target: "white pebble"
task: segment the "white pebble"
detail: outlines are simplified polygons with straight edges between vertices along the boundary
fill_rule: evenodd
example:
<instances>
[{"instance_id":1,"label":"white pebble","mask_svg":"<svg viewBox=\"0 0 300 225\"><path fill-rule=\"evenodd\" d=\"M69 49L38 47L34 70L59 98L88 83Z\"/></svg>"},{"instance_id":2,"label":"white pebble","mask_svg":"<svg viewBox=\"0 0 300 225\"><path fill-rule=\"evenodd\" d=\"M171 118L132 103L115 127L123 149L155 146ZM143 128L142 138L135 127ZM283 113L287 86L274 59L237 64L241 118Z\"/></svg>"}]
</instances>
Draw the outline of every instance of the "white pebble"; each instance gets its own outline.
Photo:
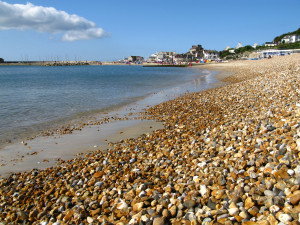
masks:
<instances>
[{"instance_id":1,"label":"white pebble","mask_svg":"<svg viewBox=\"0 0 300 225\"><path fill-rule=\"evenodd\" d=\"M288 224L286 223L292 220L292 217L290 215L286 214L281 214L278 219L282 222L286 224Z\"/></svg>"}]
</instances>

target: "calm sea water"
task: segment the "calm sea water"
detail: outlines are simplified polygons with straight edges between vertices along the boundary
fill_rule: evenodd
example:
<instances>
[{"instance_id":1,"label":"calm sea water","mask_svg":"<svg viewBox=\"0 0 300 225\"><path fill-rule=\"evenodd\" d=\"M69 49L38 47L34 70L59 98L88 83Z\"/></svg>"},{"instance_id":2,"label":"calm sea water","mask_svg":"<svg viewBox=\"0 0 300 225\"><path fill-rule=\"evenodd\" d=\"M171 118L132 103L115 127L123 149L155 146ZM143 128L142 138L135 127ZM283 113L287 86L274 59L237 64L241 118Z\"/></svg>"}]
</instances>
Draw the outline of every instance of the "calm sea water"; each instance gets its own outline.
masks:
<instances>
[{"instance_id":1,"label":"calm sea water","mask_svg":"<svg viewBox=\"0 0 300 225\"><path fill-rule=\"evenodd\" d=\"M60 67L20 66L0 66L0 146L9 140L13 141L21 138L49 128L54 125L56 126L81 116L103 111L113 107L127 104L133 102L137 99L152 93L184 85L184 90L193 87L192 83L202 82L211 82L204 78L207 74L202 73L198 70L187 68L163 68L132 66L82 66Z\"/></svg>"}]
</instances>

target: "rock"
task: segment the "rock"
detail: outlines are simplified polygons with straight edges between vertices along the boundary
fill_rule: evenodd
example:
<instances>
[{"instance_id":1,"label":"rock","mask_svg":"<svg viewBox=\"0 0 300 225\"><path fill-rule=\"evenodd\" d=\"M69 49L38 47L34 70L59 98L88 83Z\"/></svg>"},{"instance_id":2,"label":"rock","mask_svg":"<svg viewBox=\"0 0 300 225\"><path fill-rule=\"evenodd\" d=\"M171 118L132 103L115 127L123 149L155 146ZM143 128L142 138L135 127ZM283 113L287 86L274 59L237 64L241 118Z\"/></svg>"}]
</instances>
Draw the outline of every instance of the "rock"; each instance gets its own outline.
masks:
<instances>
[{"instance_id":1,"label":"rock","mask_svg":"<svg viewBox=\"0 0 300 225\"><path fill-rule=\"evenodd\" d=\"M254 206L249 209L248 210L249 214L250 214L254 217L258 214L259 210L256 206Z\"/></svg>"},{"instance_id":2,"label":"rock","mask_svg":"<svg viewBox=\"0 0 300 225\"><path fill-rule=\"evenodd\" d=\"M203 198L207 193L207 189L206 185L200 185L200 193Z\"/></svg>"},{"instance_id":3,"label":"rock","mask_svg":"<svg viewBox=\"0 0 300 225\"><path fill-rule=\"evenodd\" d=\"M300 193L296 193L298 194L295 194L290 197L290 201L293 205L297 205L299 203L300 199Z\"/></svg>"},{"instance_id":4,"label":"rock","mask_svg":"<svg viewBox=\"0 0 300 225\"><path fill-rule=\"evenodd\" d=\"M215 210L216 208L216 203L214 203L209 197L207 204L207 205L210 209Z\"/></svg>"},{"instance_id":5,"label":"rock","mask_svg":"<svg viewBox=\"0 0 300 225\"><path fill-rule=\"evenodd\" d=\"M280 221L285 224L286 224L293 219L292 218L289 214L281 214L278 219L280 220L278 221Z\"/></svg>"},{"instance_id":6,"label":"rock","mask_svg":"<svg viewBox=\"0 0 300 225\"><path fill-rule=\"evenodd\" d=\"M255 204L251 197L248 197L245 202L245 209L248 209L254 206Z\"/></svg>"},{"instance_id":7,"label":"rock","mask_svg":"<svg viewBox=\"0 0 300 225\"><path fill-rule=\"evenodd\" d=\"M94 178L98 178L103 176L104 173L101 171L99 171L93 174L93 176Z\"/></svg>"},{"instance_id":8,"label":"rock","mask_svg":"<svg viewBox=\"0 0 300 225\"><path fill-rule=\"evenodd\" d=\"M239 209L237 208L230 208L228 209L229 215L234 216L239 214Z\"/></svg>"},{"instance_id":9,"label":"rock","mask_svg":"<svg viewBox=\"0 0 300 225\"><path fill-rule=\"evenodd\" d=\"M183 203L184 207L186 207L188 209L193 208L196 204L197 203L193 200L187 200Z\"/></svg>"},{"instance_id":10,"label":"rock","mask_svg":"<svg viewBox=\"0 0 300 225\"><path fill-rule=\"evenodd\" d=\"M144 205L144 202L142 202L134 204L133 209L133 210L137 212L141 211Z\"/></svg>"},{"instance_id":11,"label":"rock","mask_svg":"<svg viewBox=\"0 0 300 225\"><path fill-rule=\"evenodd\" d=\"M156 217L153 221L153 225L165 225L165 218L163 217Z\"/></svg>"},{"instance_id":12,"label":"rock","mask_svg":"<svg viewBox=\"0 0 300 225\"><path fill-rule=\"evenodd\" d=\"M273 213L275 213L279 211L281 209L276 205L272 205L270 208L270 212Z\"/></svg>"},{"instance_id":13,"label":"rock","mask_svg":"<svg viewBox=\"0 0 300 225\"><path fill-rule=\"evenodd\" d=\"M87 222L89 223L93 223L94 221L95 220L91 217L87 217Z\"/></svg>"}]
</instances>

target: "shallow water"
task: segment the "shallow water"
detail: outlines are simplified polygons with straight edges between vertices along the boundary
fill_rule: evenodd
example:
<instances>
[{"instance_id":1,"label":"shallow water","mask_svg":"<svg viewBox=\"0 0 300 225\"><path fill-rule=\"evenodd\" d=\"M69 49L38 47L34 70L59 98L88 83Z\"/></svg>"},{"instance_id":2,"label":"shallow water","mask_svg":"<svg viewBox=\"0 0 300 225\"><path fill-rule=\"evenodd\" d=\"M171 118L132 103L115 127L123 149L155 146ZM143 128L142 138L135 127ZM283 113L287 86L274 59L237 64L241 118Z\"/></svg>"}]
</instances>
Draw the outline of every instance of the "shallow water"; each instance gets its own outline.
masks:
<instances>
[{"instance_id":1,"label":"shallow water","mask_svg":"<svg viewBox=\"0 0 300 225\"><path fill-rule=\"evenodd\" d=\"M146 96L152 96L144 100L146 104L155 104L175 97L187 91L198 91L206 88L215 81L208 71L202 71L191 68L163 68L132 66L82 66L60 67L22 66L2 66L0 69L0 146L8 142L17 140L34 135L44 130L65 124L75 119L85 119L89 116L109 110L135 102Z\"/></svg>"}]
</instances>

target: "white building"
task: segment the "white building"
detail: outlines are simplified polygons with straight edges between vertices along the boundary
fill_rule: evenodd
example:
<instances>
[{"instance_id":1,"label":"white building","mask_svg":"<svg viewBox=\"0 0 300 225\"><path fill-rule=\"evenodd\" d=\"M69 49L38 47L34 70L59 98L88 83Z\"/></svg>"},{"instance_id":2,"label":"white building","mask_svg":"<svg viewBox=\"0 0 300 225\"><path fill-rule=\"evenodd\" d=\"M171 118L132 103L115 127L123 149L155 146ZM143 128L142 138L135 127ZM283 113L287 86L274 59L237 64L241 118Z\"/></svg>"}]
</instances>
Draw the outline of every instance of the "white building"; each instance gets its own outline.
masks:
<instances>
[{"instance_id":1,"label":"white building","mask_svg":"<svg viewBox=\"0 0 300 225\"><path fill-rule=\"evenodd\" d=\"M282 43L294 43L298 41L300 41L300 36L297 34L291 34L293 35L288 35L284 36L281 40Z\"/></svg>"},{"instance_id":2,"label":"white building","mask_svg":"<svg viewBox=\"0 0 300 225\"><path fill-rule=\"evenodd\" d=\"M149 57L149 61L152 62L162 62L171 61L174 57L176 54L176 52L158 52L154 54L153 54Z\"/></svg>"},{"instance_id":3,"label":"white building","mask_svg":"<svg viewBox=\"0 0 300 225\"><path fill-rule=\"evenodd\" d=\"M294 53L298 51L292 49L286 50L270 49L266 50L264 50L260 52L260 57L264 58L276 56L280 56L289 55Z\"/></svg>"},{"instance_id":4,"label":"white building","mask_svg":"<svg viewBox=\"0 0 300 225\"><path fill-rule=\"evenodd\" d=\"M218 51L212 50L203 50L204 59L211 60L217 60L219 59L219 55Z\"/></svg>"},{"instance_id":5,"label":"white building","mask_svg":"<svg viewBox=\"0 0 300 225\"><path fill-rule=\"evenodd\" d=\"M243 46L241 42L239 42L236 48L237 49L244 47Z\"/></svg>"},{"instance_id":6,"label":"white building","mask_svg":"<svg viewBox=\"0 0 300 225\"><path fill-rule=\"evenodd\" d=\"M268 47L272 47L276 46L276 43L272 42L267 42L263 45Z\"/></svg>"}]
</instances>

